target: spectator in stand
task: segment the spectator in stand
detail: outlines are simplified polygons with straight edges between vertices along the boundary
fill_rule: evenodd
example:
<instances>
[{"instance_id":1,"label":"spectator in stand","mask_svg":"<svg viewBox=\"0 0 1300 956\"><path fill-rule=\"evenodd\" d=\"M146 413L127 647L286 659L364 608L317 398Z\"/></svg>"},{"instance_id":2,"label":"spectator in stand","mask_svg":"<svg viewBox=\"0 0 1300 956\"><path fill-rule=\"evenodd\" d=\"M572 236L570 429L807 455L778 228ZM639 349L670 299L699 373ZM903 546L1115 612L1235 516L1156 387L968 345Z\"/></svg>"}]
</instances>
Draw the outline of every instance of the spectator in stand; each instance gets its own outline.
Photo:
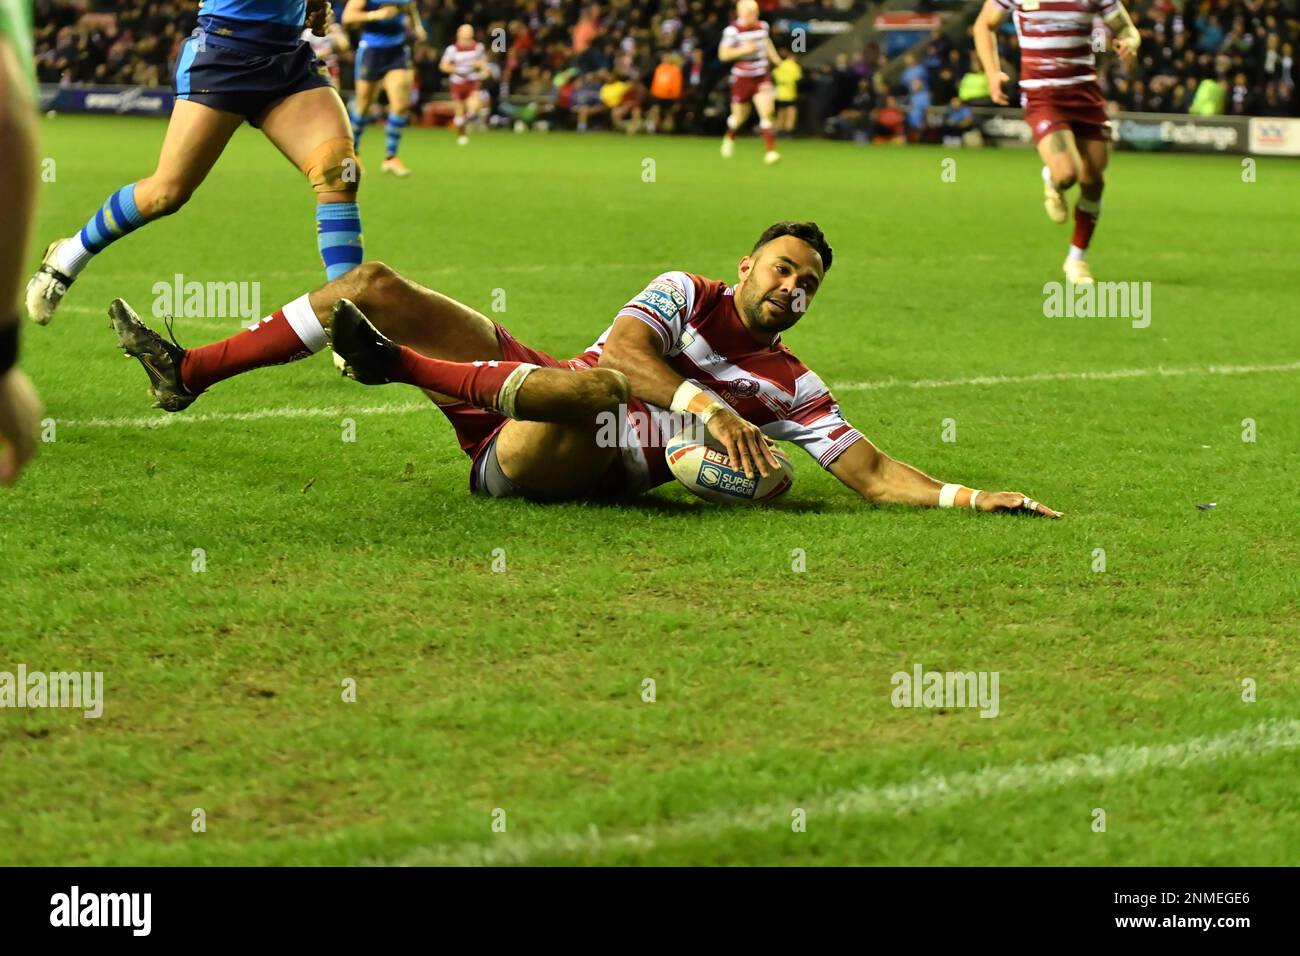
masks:
<instances>
[{"instance_id":1,"label":"spectator in stand","mask_svg":"<svg viewBox=\"0 0 1300 956\"><path fill-rule=\"evenodd\" d=\"M1288 115L1287 105L1278 93L1278 85L1272 81L1265 85L1264 92L1260 106L1258 115L1266 117L1280 117Z\"/></svg>"},{"instance_id":2,"label":"spectator in stand","mask_svg":"<svg viewBox=\"0 0 1300 956\"><path fill-rule=\"evenodd\" d=\"M784 46L779 50L782 60L772 71L776 98L776 130L778 135L792 135L796 130L798 122L798 88L803 76L803 69L789 47Z\"/></svg>"},{"instance_id":3,"label":"spectator in stand","mask_svg":"<svg viewBox=\"0 0 1300 956\"><path fill-rule=\"evenodd\" d=\"M1219 115L1223 114L1226 89L1225 84L1211 74L1206 76L1197 86L1192 102L1188 110L1191 114L1204 116Z\"/></svg>"},{"instance_id":4,"label":"spectator in stand","mask_svg":"<svg viewBox=\"0 0 1300 956\"><path fill-rule=\"evenodd\" d=\"M989 106L993 105L990 93L990 88L987 76L983 72L982 66L977 59L973 59L969 70L960 80L958 91L959 98L964 102L973 106Z\"/></svg>"},{"instance_id":5,"label":"spectator in stand","mask_svg":"<svg viewBox=\"0 0 1300 956\"><path fill-rule=\"evenodd\" d=\"M901 90L911 91L915 80L919 80L924 84L928 82L928 77L926 67L918 62L915 56L910 53L905 53L903 59L904 67L901 73L899 81Z\"/></svg>"},{"instance_id":6,"label":"spectator in stand","mask_svg":"<svg viewBox=\"0 0 1300 956\"><path fill-rule=\"evenodd\" d=\"M1251 88L1247 81L1247 75L1243 72L1238 72L1235 77L1232 86L1228 89L1225 102L1227 115L1247 116L1255 115L1257 111L1258 98Z\"/></svg>"},{"instance_id":7,"label":"spectator in stand","mask_svg":"<svg viewBox=\"0 0 1300 956\"><path fill-rule=\"evenodd\" d=\"M871 88L871 81L864 78L859 81L857 91L849 107L830 118L826 123L827 133L837 138L851 138L857 141L865 142L870 140L871 115L874 102L874 98Z\"/></svg>"},{"instance_id":8,"label":"spectator in stand","mask_svg":"<svg viewBox=\"0 0 1300 956\"><path fill-rule=\"evenodd\" d=\"M930 92L922 78L916 77L912 81L907 104L907 121L909 137L913 142L921 138L925 130L926 122L926 112L931 104L931 97Z\"/></svg>"},{"instance_id":9,"label":"spectator in stand","mask_svg":"<svg viewBox=\"0 0 1300 956\"><path fill-rule=\"evenodd\" d=\"M882 105L871 113L871 142L876 143L906 143L906 116L898 106L895 97L887 94Z\"/></svg>"},{"instance_id":10,"label":"spectator in stand","mask_svg":"<svg viewBox=\"0 0 1300 956\"><path fill-rule=\"evenodd\" d=\"M945 143L960 144L965 136L974 130L974 116L970 106L954 95L944 111L941 127L941 134Z\"/></svg>"},{"instance_id":11,"label":"spectator in stand","mask_svg":"<svg viewBox=\"0 0 1300 956\"><path fill-rule=\"evenodd\" d=\"M670 133L675 129L683 88L683 76L681 66L681 59L675 52L666 49L660 53L660 61L653 73L650 89L651 104L647 121L647 131L653 133L660 129Z\"/></svg>"},{"instance_id":12,"label":"spectator in stand","mask_svg":"<svg viewBox=\"0 0 1300 956\"><path fill-rule=\"evenodd\" d=\"M600 16L600 8L594 4L586 8L573 27L571 48L574 55L579 57L591 48L601 33Z\"/></svg>"},{"instance_id":13,"label":"spectator in stand","mask_svg":"<svg viewBox=\"0 0 1300 956\"><path fill-rule=\"evenodd\" d=\"M624 129L629 134L635 133L642 125L641 97L636 83L624 75L615 75L602 85L600 92L600 100L610 114L611 125L614 130Z\"/></svg>"},{"instance_id":14,"label":"spectator in stand","mask_svg":"<svg viewBox=\"0 0 1300 956\"><path fill-rule=\"evenodd\" d=\"M608 77L602 72L584 73L572 95L572 108L577 120L577 131L582 132L588 131L590 119L608 114L609 109L602 100L601 93Z\"/></svg>"},{"instance_id":15,"label":"spectator in stand","mask_svg":"<svg viewBox=\"0 0 1300 956\"><path fill-rule=\"evenodd\" d=\"M957 77L948 62L943 62L934 73L930 88L933 101L946 103L957 95Z\"/></svg>"}]
</instances>

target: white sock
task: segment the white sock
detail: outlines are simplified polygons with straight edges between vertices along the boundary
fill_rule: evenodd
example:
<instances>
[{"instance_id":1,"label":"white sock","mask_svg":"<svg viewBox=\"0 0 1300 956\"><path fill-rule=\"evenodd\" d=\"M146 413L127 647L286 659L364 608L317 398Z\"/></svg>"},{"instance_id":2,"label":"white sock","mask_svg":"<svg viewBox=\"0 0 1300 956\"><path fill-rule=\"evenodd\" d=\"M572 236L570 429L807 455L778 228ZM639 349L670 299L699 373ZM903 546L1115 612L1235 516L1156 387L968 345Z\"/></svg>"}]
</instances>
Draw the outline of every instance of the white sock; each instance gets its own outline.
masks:
<instances>
[{"instance_id":1,"label":"white sock","mask_svg":"<svg viewBox=\"0 0 1300 956\"><path fill-rule=\"evenodd\" d=\"M1048 167L1044 166L1042 169L1042 177L1045 184L1053 190L1059 193L1061 192L1056 186L1050 174Z\"/></svg>"},{"instance_id":2,"label":"white sock","mask_svg":"<svg viewBox=\"0 0 1300 956\"><path fill-rule=\"evenodd\" d=\"M1083 261L1086 257L1086 250L1078 247L1072 244L1069 249L1067 256L1067 261Z\"/></svg>"},{"instance_id":3,"label":"white sock","mask_svg":"<svg viewBox=\"0 0 1300 956\"><path fill-rule=\"evenodd\" d=\"M54 252L54 266L61 272L72 278L76 277L85 267L96 253L87 250L82 242L80 230L73 236L59 243Z\"/></svg>"},{"instance_id":4,"label":"white sock","mask_svg":"<svg viewBox=\"0 0 1300 956\"><path fill-rule=\"evenodd\" d=\"M282 307L282 313L304 346L312 353L318 352L328 343L325 330L317 318L309 302L309 294L305 294Z\"/></svg>"}]
</instances>

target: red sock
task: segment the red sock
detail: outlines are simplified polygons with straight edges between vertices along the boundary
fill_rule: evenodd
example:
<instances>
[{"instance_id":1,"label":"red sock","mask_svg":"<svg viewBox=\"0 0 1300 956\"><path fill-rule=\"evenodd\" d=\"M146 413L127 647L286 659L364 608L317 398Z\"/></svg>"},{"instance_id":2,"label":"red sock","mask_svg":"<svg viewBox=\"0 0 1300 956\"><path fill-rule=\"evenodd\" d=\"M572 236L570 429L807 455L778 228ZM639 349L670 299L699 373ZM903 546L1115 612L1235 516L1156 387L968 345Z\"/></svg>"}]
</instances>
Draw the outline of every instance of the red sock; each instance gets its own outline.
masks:
<instances>
[{"instance_id":1,"label":"red sock","mask_svg":"<svg viewBox=\"0 0 1300 956\"><path fill-rule=\"evenodd\" d=\"M728 127L726 134L725 134L727 139L734 141L736 138L737 133L735 129Z\"/></svg>"},{"instance_id":2,"label":"red sock","mask_svg":"<svg viewBox=\"0 0 1300 956\"><path fill-rule=\"evenodd\" d=\"M775 146L775 137L774 130L769 127L761 130L766 150L770 152L774 150Z\"/></svg>"},{"instance_id":3,"label":"red sock","mask_svg":"<svg viewBox=\"0 0 1300 956\"><path fill-rule=\"evenodd\" d=\"M323 348L327 343L325 331L316 318L306 295L302 295L254 325L223 340L186 351L181 364L180 375L183 386L193 394L198 394L218 382L251 369L290 362L307 356Z\"/></svg>"},{"instance_id":4,"label":"red sock","mask_svg":"<svg viewBox=\"0 0 1300 956\"><path fill-rule=\"evenodd\" d=\"M286 363L310 355L313 351L301 339L280 309L253 326L223 340L186 351L180 370L182 385L193 394L198 394L217 382L255 368Z\"/></svg>"},{"instance_id":5,"label":"red sock","mask_svg":"<svg viewBox=\"0 0 1300 956\"><path fill-rule=\"evenodd\" d=\"M426 357L408 347L402 347L398 367L390 372L391 379L451 396L478 407L501 410L497 403L503 384L522 365L531 364L514 361L497 361L453 362Z\"/></svg>"},{"instance_id":6,"label":"red sock","mask_svg":"<svg viewBox=\"0 0 1300 956\"><path fill-rule=\"evenodd\" d=\"M1072 239L1072 245L1081 250L1087 250L1092 238L1100 212L1100 200L1092 201L1081 198L1076 203L1074 214L1075 220Z\"/></svg>"}]
</instances>

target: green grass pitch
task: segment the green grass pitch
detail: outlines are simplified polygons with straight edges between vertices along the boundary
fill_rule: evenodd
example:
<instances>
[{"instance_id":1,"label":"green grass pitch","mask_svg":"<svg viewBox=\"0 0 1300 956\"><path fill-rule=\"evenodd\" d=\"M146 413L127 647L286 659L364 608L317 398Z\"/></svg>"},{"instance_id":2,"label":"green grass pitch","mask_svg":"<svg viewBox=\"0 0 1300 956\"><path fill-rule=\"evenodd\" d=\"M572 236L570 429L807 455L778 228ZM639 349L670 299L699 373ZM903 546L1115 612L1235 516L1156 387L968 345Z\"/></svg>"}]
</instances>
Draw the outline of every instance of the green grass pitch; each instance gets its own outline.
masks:
<instances>
[{"instance_id":1,"label":"green grass pitch","mask_svg":"<svg viewBox=\"0 0 1300 956\"><path fill-rule=\"evenodd\" d=\"M103 671L104 715L96 721L67 710L0 710L0 864L687 863L691 864L1296 864L1300 835L1300 665L1296 457L1300 447L1300 348L1295 293L1300 164L1261 158L1250 182L1238 157L1116 154L1090 264L1098 278L1151 283L1151 322L1043 316L1043 283L1058 280L1069 233L1044 217L1031 153L790 143L770 169L752 136L724 163L713 140L496 133L458 150L449 133L412 130L404 142L410 180L378 176L381 135L367 136L362 202L367 254L494 316L528 343L566 357L588 346L629 296L665 268L728 278L761 229L779 218L817 219L837 252L822 293L787 343L834 388L846 416L884 449L942 479L1029 493L1068 514L1059 522L865 505L796 450L793 493L764 511L718 510L669 485L624 508L471 499L465 460L444 420L412 390L346 383L322 357L224 382L178 417L149 409L142 370L117 351L104 308L120 295L148 316L158 281L259 282L264 313L322 282L308 188L267 142L245 127L187 208L111 247L81 277L50 327L25 329L25 366L41 388L55 431L19 487L0 496L1 669ZM44 122L39 246L78 227L113 188L151 172L164 127L157 121L59 116ZM1000 712L893 707L891 674L925 670L998 672ZM179 318L175 332L188 345L230 334L237 318Z\"/></svg>"}]
</instances>

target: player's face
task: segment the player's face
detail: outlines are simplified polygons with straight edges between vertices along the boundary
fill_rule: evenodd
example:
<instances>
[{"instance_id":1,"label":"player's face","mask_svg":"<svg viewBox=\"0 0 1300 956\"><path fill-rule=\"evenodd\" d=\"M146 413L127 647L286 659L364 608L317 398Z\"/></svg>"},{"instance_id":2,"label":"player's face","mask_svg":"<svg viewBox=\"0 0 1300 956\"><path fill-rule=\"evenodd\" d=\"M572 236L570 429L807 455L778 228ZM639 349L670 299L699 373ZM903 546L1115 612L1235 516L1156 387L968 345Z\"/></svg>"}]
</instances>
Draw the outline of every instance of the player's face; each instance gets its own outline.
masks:
<instances>
[{"instance_id":1,"label":"player's face","mask_svg":"<svg viewBox=\"0 0 1300 956\"><path fill-rule=\"evenodd\" d=\"M740 260L740 279L736 291L737 305L747 325L757 331L775 334L791 327L806 313L821 283L824 272L820 255L811 245L793 236L782 236L761 247L755 255Z\"/></svg>"}]
</instances>

